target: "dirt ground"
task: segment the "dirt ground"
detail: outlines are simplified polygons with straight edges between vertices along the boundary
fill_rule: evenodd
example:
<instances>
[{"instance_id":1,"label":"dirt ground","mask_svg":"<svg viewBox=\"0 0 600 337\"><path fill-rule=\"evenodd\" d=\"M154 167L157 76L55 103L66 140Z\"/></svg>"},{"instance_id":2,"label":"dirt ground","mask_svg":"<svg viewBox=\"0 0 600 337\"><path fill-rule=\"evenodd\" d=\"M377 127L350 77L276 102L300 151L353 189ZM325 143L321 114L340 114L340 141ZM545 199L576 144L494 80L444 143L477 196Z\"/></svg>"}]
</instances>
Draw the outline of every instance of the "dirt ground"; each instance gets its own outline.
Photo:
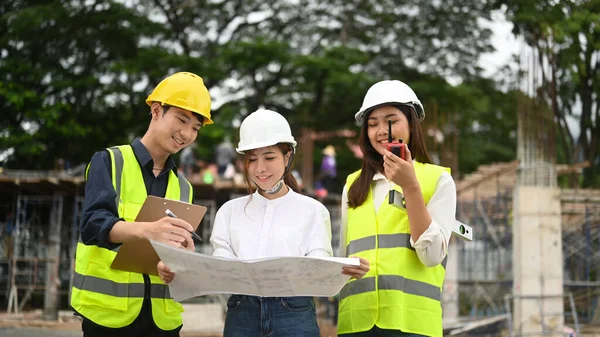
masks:
<instances>
[{"instance_id":1,"label":"dirt ground","mask_svg":"<svg viewBox=\"0 0 600 337\"><path fill-rule=\"evenodd\" d=\"M78 318L71 315L67 312L61 314L58 321L45 321L40 318L40 312L37 311L19 315L13 315L0 313L0 337L27 337L31 336L42 337L69 337L82 336L81 329L81 324ZM327 319L318 319L322 337L337 337L336 327ZM186 332L181 334L181 337L221 337L221 335L210 334L195 332Z\"/></svg>"},{"instance_id":2,"label":"dirt ground","mask_svg":"<svg viewBox=\"0 0 600 337\"><path fill-rule=\"evenodd\" d=\"M77 337L82 336L79 325L66 323L52 324L37 322L33 322L17 324L16 323L8 324L0 319L0 337ZM337 336L335 327L327 319L319 322L322 337L335 337ZM590 325L582 327L580 337L600 337L600 324L598 325ZM182 333L181 337L221 337L217 335L209 335L197 333Z\"/></svg>"}]
</instances>

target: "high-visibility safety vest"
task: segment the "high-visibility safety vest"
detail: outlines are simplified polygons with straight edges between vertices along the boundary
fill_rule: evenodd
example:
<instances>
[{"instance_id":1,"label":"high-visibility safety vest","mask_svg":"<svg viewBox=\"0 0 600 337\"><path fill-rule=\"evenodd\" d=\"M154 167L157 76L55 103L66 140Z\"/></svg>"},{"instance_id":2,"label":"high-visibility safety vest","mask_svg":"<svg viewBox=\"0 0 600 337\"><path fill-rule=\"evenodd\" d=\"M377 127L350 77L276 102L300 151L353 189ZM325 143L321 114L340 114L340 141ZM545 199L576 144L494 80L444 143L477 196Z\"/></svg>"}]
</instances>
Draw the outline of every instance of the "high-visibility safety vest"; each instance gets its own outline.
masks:
<instances>
[{"instance_id":1,"label":"high-visibility safety vest","mask_svg":"<svg viewBox=\"0 0 600 337\"><path fill-rule=\"evenodd\" d=\"M387 196L376 214L371 190L365 202L357 208L349 208L346 245L347 255L363 257L370 262L370 270L361 280L351 279L340 292L338 327L338 334L362 332L372 329L375 325L382 329L399 330L403 332L429 336L443 336L441 302L442 290L445 274L445 260L439 265L430 268L422 264L410 242L410 226L406 210L389 205ZM434 192L438 179L446 168L434 165L415 162L414 168L426 205ZM360 174L360 170L347 177L348 190ZM394 186L395 190L402 192L400 187Z\"/></svg>"},{"instance_id":2,"label":"high-visibility safety vest","mask_svg":"<svg viewBox=\"0 0 600 337\"><path fill-rule=\"evenodd\" d=\"M120 328L130 325L138 316L141 310L145 293L144 277L142 274L111 269L111 265L118 249L111 250L93 245L85 245L80 241L77 246L75 271L71 296L71 305L76 312L99 325L111 328ZM111 159L113 186L116 192L116 201L119 216L130 222L135 220L147 196L141 169L130 144L107 149ZM157 276L149 275L150 283L149 294L151 298L152 316L157 327L163 330L174 330L182 324L183 307L171 298L168 287ZM191 184L181 175L177 176L171 170L165 198L192 203Z\"/></svg>"}]
</instances>

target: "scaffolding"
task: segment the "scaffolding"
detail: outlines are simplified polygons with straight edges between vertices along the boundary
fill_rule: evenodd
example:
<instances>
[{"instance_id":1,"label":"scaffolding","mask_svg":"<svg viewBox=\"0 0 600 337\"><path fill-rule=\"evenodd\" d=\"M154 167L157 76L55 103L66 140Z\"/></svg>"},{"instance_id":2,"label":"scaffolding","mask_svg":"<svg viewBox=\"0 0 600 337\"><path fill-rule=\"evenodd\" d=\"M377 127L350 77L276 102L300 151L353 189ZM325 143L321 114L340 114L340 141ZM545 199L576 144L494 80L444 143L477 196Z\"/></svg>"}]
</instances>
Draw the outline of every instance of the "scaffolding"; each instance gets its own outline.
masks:
<instances>
[{"instance_id":1,"label":"scaffolding","mask_svg":"<svg viewBox=\"0 0 600 337\"><path fill-rule=\"evenodd\" d=\"M575 305L573 294L569 292L565 292L563 295L557 296L522 296L509 294L505 295L505 309L507 313L509 332L509 337L515 337L522 334L518 334L513 327L511 314L513 301L516 298L523 301L531 301L540 302L558 297L566 298L568 302L569 311L565 313L561 312L553 313L548 313L544 312L542 303L538 303L540 309L539 314L542 329L540 333L544 336L556 334L556 322L551 319L565 315L569 315L574 326L575 337L580 334L580 327L577 313L574 309ZM562 331L557 335L563 335Z\"/></svg>"},{"instance_id":2,"label":"scaffolding","mask_svg":"<svg viewBox=\"0 0 600 337\"><path fill-rule=\"evenodd\" d=\"M69 271L61 267L65 261L69 261L69 257L62 254L69 249L64 243L68 243L65 237L69 235L69 231L61 231L61 225L63 221L63 205L64 197L58 193L51 196L29 196L18 193L15 207L14 228L11 237L13 244L12 251L5 261L8 265L8 277L10 281L6 284L8 301L8 312L18 313L40 292L44 292L44 301L45 315L55 316L59 291L63 280L69 280Z\"/></svg>"},{"instance_id":3,"label":"scaffolding","mask_svg":"<svg viewBox=\"0 0 600 337\"><path fill-rule=\"evenodd\" d=\"M75 171L75 176L61 172L13 171L6 170L0 174L0 189L4 192L0 197L0 213L4 218L0 217L0 226L2 237L0 241L0 300L10 313L19 313L32 307L44 307L44 315L50 319L57 314L58 309L68 309L70 301L70 290L73 284L75 254L79 240L79 232L84 200L84 181L79 170ZM195 203L206 206L208 210L199 227L198 232L204 240L203 244L197 246L197 251L206 253L212 251L209 241L217 208L217 194L223 192L222 198L229 199L229 193L239 192L239 188L225 184L224 188L214 185L194 185ZM209 296L199 300L203 302L219 303L225 309L224 296ZM9 238L13 247L10 257L5 246ZM14 229L8 236L5 229L10 223ZM12 213L12 222L7 216Z\"/></svg>"},{"instance_id":4,"label":"scaffolding","mask_svg":"<svg viewBox=\"0 0 600 337\"><path fill-rule=\"evenodd\" d=\"M66 187L47 183L43 189L24 185L22 181L11 193L5 193L0 202L0 209L13 211L17 228L13 231L15 260L0 262L0 292L8 302L11 291L15 293L10 310L19 312L31 306L40 307L40 293L44 293L53 282L48 277L47 264L58 262L58 276L54 281L60 300L56 303L57 309L68 309L68 296L72 283L74 257L79 235L79 226L83 204L83 179ZM505 298L512 295L512 227L513 197L517 168L516 162L480 166L478 171L457 182L458 203L457 218L473 227L477 234L470 244L458 239L451 241L458 251L459 316L472 318L503 317L511 310L505 306ZM573 313L581 324L600 321L599 294L600 256L600 191L561 190L564 261L564 294L572 294L574 311L570 309L570 298L565 298L565 319L568 324L574 324ZM217 186L195 186L196 203L206 206L208 210L200 226L203 243L197 247L198 252L211 253L209 240L218 207L226 200L244 195L243 188L233 189L226 187L219 191ZM331 197L324 203L330 213L332 224L332 243L334 254L338 255L341 220L340 199ZM224 313L226 306L226 296L207 296L185 301L195 303L218 303ZM582 168L555 165L557 174L570 174ZM55 261L48 258L49 247L58 243L60 249ZM50 239L52 230L61 236ZM0 252L4 246L0 241ZM506 323L494 320L501 325Z\"/></svg>"},{"instance_id":5,"label":"scaffolding","mask_svg":"<svg viewBox=\"0 0 600 337\"><path fill-rule=\"evenodd\" d=\"M513 264L512 231L513 195L516 178L516 167L513 162L481 166L478 171L457 182L458 195L457 218L472 226L477 234L472 242L468 243L457 240L452 243L459 245L459 315L476 317L489 316L507 313L510 309L505 305L506 298L513 299L512 290L513 283L512 268ZM600 212L600 190L561 189L562 232L564 283L564 293L572 296L572 306L569 298L565 297L565 323L573 325L577 322L583 324L600 322ZM557 164L556 168L557 174L569 174L573 172L573 168Z\"/></svg>"}]
</instances>

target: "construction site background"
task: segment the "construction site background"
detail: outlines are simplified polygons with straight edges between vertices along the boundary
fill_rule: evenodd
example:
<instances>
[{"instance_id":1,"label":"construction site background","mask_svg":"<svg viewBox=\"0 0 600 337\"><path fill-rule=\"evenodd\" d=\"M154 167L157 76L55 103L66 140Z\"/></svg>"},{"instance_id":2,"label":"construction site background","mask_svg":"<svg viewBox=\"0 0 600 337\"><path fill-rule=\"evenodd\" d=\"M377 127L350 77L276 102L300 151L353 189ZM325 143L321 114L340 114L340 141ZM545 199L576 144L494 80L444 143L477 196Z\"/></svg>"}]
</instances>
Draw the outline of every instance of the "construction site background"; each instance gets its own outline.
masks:
<instances>
[{"instance_id":1,"label":"construction site background","mask_svg":"<svg viewBox=\"0 0 600 337\"><path fill-rule=\"evenodd\" d=\"M77 325L79 321L69 312L69 292L72 282L74 257L78 236L79 221L84 195L84 183L82 167L57 172L3 171L0 175L0 210L3 239L0 243L0 302L6 313L0 319L3 325L23 325L24 319L29 325L52 326ZM457 182L458 204L457 219L472 226L475 234L472 243L452 238L450 254L458 261L453 265L449 262L448 268L456 268L456 273L448 273L444 291L444 325L448 335L506 335L509 330L507 316L511 311L512 275L513 266L512 231L513 194L517 178L517 161L481 166L478 171ZM600 324L600 190L560 189L563 261L555 261L556 268L563 268L565 336L571 330L581 333ZM208 207L208 211L198 230L204 241L208 242L216 210L227 200L245 194L245 187L234 180L218 179L212 184L194 183L195 203ZM186 301L185 324L189 332L218 334L222 327L226 296L207 296ZM325 336L334 333L335 303L329 299L317 299L321 323ZM323 201L331 213L334 252L339 247L340 195L330 194ZM577 173L582 168L556 165L557 175ZM196 248L198 252L210 254L212 248L205 244Z\"/></svg>"}]
</instances>

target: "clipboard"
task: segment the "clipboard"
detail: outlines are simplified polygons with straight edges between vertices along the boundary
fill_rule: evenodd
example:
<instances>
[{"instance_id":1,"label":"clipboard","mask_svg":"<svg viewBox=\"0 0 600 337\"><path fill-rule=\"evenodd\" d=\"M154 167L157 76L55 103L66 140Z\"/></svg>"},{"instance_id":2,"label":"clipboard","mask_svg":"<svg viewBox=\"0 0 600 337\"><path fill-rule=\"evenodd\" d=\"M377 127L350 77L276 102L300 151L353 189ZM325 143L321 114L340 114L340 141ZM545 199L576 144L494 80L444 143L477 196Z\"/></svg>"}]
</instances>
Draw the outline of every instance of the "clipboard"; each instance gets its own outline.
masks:
<instances>
[{"instance_id":1,"label":"clipboard","mask_svg":"<svg viewBox=\"0 0 600 337\"><path fill-rule=\"evenodd\" d=\"M149 241L150 240L143 239L129 242L127 242L121 245L110 267L119 270L133 272L158 276L157 264L161 260ZM134 221L139 222L154 222L166 216L165 212L168 208L181 219L186 221L196 230L207 211L207 207L187 203L175 200L161 198L154 196L148 196Z\"/></svg>"}]
</instances>

